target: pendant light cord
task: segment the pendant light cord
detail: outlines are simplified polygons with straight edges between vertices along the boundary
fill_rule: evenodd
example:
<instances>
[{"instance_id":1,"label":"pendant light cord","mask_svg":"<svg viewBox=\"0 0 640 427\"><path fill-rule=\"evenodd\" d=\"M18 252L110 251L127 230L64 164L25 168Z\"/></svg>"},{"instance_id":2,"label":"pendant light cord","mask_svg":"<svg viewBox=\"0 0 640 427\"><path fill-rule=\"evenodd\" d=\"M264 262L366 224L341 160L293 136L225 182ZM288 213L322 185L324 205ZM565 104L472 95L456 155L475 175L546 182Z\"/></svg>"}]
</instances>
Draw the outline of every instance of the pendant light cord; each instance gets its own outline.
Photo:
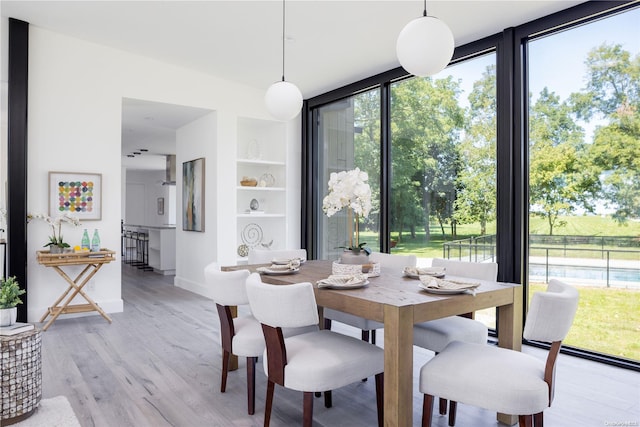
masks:
<instances>
[{"instance_id":1,"label":"pendant light cord","mask_svg":"<svg viewBox=\"0 0 640 427\"><path fill-rule=\"evenodd\" d=\"M424 9L423 16L426 17L427 15L426 0L424 0Z\"/></svg>"},{"instance_id":2,"label":"pendant light cord","mask_svg":"<svg viewBox=\"0 0 640 427\"><path fill-rule=\"evenodd\" d=\"M285 79L285 0L283 0L282 11L282 80L284 83Z\"/></svg>"}]
</instances>

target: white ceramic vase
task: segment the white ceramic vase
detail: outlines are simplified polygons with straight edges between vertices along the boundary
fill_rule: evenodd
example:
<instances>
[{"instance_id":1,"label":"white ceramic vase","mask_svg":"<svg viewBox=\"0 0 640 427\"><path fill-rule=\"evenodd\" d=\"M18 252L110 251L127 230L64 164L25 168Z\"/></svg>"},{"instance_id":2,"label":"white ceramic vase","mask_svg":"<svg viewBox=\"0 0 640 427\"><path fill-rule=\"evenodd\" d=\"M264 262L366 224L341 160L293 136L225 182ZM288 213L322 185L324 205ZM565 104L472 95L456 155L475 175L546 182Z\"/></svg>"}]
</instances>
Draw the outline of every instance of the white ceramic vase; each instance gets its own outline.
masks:
<instances>
[{"instance_id":1,"label":"white ceramic vase","mask_svg":"<svg viewBox=\"0 0 640 427\"><path fill-rule=\"evenodd\" d=\"M341 254L340 261L343 264L367 264L369 261L368 254L364 251L360 251L357 254L350 250L346 250Z\"/></svg>"},{"instance_id":2,"label":"white ceramic vase","mask_svg":"<svg viewBox=\"0 0 640 427\"><path fill-rule=\"evenodd\" d=\"M0 309L0 327L4 327L12 325L16 322L17 314L17 307L8 308Z\"/></svg>"}]
</instances>

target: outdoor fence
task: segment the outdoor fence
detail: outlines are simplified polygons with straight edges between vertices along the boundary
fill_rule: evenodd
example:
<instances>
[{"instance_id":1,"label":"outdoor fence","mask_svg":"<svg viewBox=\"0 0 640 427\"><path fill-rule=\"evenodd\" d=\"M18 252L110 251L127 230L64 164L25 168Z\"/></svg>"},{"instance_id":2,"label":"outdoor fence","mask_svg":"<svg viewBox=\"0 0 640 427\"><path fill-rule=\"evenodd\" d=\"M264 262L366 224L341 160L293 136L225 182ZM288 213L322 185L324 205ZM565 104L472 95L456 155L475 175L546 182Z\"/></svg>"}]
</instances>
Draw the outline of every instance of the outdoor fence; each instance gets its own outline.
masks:
<instances>
[{"instance_id":1,"label":"outdoor fence","mask_svg":"<svg viewBox=\"0 0 640 427\"><path fill-rule=\"evenodd\" d=\"M631 236L566 236L530 235L529 260L530 276L543 277L547 283L550 277L578 278L602 283L608 287L617 284L636 288L640 287L640 238ZM443 245L443 258L476 262L495 261L496 247L496 235L487 235L448 242Z\"/></svg>"}]
</instances>

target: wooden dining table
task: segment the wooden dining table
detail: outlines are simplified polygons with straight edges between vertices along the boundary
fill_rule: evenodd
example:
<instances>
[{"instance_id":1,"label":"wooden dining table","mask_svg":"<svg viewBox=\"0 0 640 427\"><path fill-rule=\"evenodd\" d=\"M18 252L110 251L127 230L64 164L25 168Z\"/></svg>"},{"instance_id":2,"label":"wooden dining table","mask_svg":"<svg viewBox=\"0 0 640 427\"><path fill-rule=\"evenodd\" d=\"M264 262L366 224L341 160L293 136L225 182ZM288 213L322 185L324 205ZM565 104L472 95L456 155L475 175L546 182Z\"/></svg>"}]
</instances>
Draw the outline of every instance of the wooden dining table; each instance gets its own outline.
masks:
<instances>
[{"instance_id":1,"label":"wooden dining table","mask_svg":"<svg viewBox=\"0 0 640 427\"><path fill-rule=\"evenodd\" d=\"M328 277L332 272L332 262L323 260L307 260L295 274L281 275L260 274L263 282L278 285L284 285L310 281L313 285L320 316L320 325L322 325L322 307L335 309L380 322L384 324L384 426L413 426L413 324L454 315L459 315L497 306L498 346L520 351L522 336L522 288L519 284L473 280L481 284L473 295L468 293L448 295L428 293L418 286L419 280L404 277L402 271L382 268L379 277L370 277L368 285L362 288L343 290L317 287L317 281ZM498 414L498 420L511 426L517 422L517 417L509 414ZM253 272L262 265L242 265L222 268L226 270L248 269Z\"/></svg>"}]
</instances>

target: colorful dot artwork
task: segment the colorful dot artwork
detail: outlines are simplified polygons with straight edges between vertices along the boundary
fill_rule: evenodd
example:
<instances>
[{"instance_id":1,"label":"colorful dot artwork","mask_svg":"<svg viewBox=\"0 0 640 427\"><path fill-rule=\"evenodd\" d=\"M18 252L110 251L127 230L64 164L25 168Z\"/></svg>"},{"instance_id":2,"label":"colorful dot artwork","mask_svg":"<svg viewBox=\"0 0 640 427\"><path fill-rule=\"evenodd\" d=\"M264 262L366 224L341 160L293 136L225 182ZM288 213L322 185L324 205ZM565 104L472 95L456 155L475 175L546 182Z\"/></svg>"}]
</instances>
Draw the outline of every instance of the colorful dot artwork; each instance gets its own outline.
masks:
<instances>
[{"instance_id":1,"label":"colorful dot artwork","mask_svg":"<svg viewBox=\"0 0 640 427\"><path fill-rule=\"evenodd\" d=\"M93 199L94 195L94 181L58 181L58 209L60 212L81 213L88 213L93 211L94 207Z\"/></svg>"}]
</instances>

